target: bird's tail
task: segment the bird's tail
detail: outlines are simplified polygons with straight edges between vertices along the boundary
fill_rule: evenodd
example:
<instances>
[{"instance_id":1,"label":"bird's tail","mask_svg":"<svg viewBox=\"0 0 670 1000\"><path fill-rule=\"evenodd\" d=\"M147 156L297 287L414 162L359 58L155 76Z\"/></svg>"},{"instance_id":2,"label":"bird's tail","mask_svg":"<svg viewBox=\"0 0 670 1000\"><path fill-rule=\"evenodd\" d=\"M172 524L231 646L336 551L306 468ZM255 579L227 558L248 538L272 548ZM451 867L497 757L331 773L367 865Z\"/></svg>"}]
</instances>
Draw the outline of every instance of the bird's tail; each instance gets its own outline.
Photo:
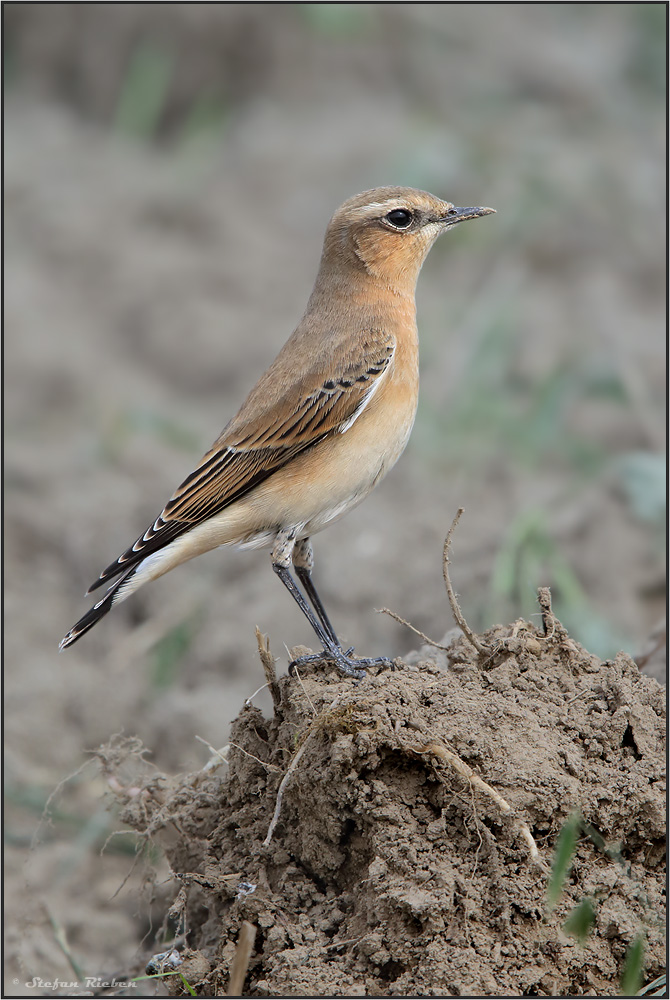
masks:
<instances>
[{"instance_id":1,"label":"bird's tail","mask_svg":"<svg viewBox=\"0 0 670 1000\"><path fill-rule=\"evenodd\" d=\"M59 647L61 651L69 647L86 633L105 615L109 612L113 605L128 595L127 585L136 572L138 565L131 567L109 587L104 595L68 632L60 642Z\"/></svg>"}]
</instances>

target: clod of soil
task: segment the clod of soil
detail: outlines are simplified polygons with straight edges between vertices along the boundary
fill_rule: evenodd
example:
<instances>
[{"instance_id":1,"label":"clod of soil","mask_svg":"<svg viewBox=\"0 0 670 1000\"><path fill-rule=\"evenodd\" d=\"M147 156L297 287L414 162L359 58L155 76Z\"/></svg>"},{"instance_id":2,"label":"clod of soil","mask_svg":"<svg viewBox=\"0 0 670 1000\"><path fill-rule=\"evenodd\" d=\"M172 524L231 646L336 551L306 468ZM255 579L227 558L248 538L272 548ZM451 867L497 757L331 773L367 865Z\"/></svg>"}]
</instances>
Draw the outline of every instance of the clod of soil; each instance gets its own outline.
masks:
<instances>
[{"instance_id":1,"label":"clod of soil","mask_svg":"<svg viewBox=\"0 0 670 1000\"><path fill-rule=\"evenodd\" d=\"M302 676L280 679L273 719L247 704L233 725L228 764L175 778L154 775L125 802L124 820L162 843L182 887L171 910L173 926L185 929L186 944L181 971L198 995L225 996L244 920L256 930L243 995L470 996L617 995L627 949L640 933L646 938L645 979L662 972L664 949L664 696L657 682L644 676L625 654L603 663L572 641L559 624L547 635L523 622L511 627L496 627L481 637L489 652L480 655L460 633L443 653L426 646L399 670L371 673L359 684L343 679L325 664ZM547 903L547 883L558 834L575 811L582 816L581 832L560 899L552 910ZM594 923L583 945L563 928L568 915L586 897L594 903ZM107 756L107 769L116 770L119 747ZM278 819L269 834L282 780ZM165 980L179 993L181 979Z\"/></svg>"}]
</instances>

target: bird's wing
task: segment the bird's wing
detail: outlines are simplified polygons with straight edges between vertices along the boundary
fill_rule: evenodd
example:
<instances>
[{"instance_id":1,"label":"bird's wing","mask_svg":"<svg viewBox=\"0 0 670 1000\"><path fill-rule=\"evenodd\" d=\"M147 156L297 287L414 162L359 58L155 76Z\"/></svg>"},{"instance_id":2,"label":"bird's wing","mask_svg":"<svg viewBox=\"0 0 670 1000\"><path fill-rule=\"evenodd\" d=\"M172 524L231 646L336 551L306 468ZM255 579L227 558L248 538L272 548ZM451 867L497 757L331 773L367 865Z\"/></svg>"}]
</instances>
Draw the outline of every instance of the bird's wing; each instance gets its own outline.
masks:
<instances>
[{"instance_id":1,"label":"bird's wing","mask_svg":"<svg viewBox=\"0 0 670 1000\"><path fill-rule=\"evenodd\" d=\"M263 411L255 404L253 420L245 420L245 405L190 475L182 482L157 518L128 550L105 569L90 588L90 592L196 525L210 518L243 496L303 451L329 435L346 432L369 402L391 364L395 349L395 337L381 331L371 331L360 335L336 365L315 361L310 370ZM262 381L254 392L257 398Z\"/></svg>"}]
</instances>

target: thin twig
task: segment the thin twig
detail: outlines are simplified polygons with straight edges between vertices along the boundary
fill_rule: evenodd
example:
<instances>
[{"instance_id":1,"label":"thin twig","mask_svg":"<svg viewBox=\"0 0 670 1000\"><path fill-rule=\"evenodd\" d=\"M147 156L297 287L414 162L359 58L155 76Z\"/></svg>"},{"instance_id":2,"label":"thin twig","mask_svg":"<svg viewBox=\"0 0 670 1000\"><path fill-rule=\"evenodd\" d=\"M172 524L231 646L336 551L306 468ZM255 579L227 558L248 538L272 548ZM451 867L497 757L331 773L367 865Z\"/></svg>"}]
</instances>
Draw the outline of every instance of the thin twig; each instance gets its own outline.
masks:
<instances>
[{"instance_id":1,"label":"thin twig","mask_svg":"<svg viewBox=\"0 0 670 1000\"><path fill-rule=\"evenodd\" d=\"M231 742L227 745L239 750L244 754L259 763L268 770L280 771L281 770L278 766L265 761L246 750L241 746L235 743Z\"/></svg>"},{"instance_id":2,"label":"thin twig","mask_svg":"<svg viewBox=\"0 0 670 1000\"><path fill-rule=\"evenodd\" d=\"M480 654L486 654L490 652L489 648L480 641L468 625L457 601L449 576L449 551L453 532L461 516L464 512L464 508L460 507L455 516L446 537L443 550L443 576L450 606L455 620L463 633Z\"/></svg>"},{"instance_id":3,"label":"thin twig","mask_svg":"<svg viewBox=\"0 0 670 1000\"><path fill-rule=\"evenodd\" d=\"M423 640L427 644L437 649L448 652L450 647L437 643L407 621L386 607L374 610L378 613L383 613L389 616L400 624L408 628Z\"/></svg>"},{"instance_id":4,"label":"thin twig","mask_svg":"<svg viewBox=\"0 0 670 1000\"><path fill-rule=\"evenodd\" d=\"M478 775L456 754L440 742L432 741L425 746L414 748L415 752L422 754L432 754L440 759L449 763L455 771L469 783L494 801L503 815L511 815L516 832L527 844L531 858L543 871L548 872L548 868L541 857L535 841L527 824L514 816L513 807L491 786Z\"/></svg>"},{"instance_id":5,"label":"thin twig","mask_svg":"<svg viewBox=\"0 0 670 1000\"><path fill-rule=\"evenodd\" d=\"M336 942L326 946L321 950L326 951L330 951L351 944L357 944L361 941L370 936L370 933L365 935Z\"/></svg>"},{"instance_id":6,"label":"thin twig","mask_svg":"<svg viewBox=\"0 0 670 1000\"><path fill-rule=\"evenodd\" d=\"M585 689L580 691L572 698L565 703L566 707L571 705L579 699L588 694L592 694L592 691L589 689Z\"/></svg>"},{"instance_id":7,"label":"thin twig","mask_svg":"<svg viewBox=\"0 0 670 1000\"><path fill-rule=\"evenodd\" d=\"M539 587L537 593L538 601L541 611L545 637L550 638L557 637L559 641L565 641L568 637L568 632L555 615L552 608L551 592L549 587Z\"/></svg>"},{"instance_id":8,"label":"thin twig","mask_svg":"<svg viewBox=\"0 0 670 1000\"><path fill-rule=\"evenodd\" d=\"M195 739L203 744L209 749L211 756L208 762L203 766L202 771L207 772L212 770L217 767L222 763L228 764L229 763L225 754L228 749L229 744L218 750L213 747L207 740L195 734Z\"/></svg>"},{"instance_id":9,"label":"thin twig","mask_svg":"<svg viewBox=\"0 0 670 1000\"><path fill-rule=\"evenodd\" d=\"M91 759L87 759L73 772L62 779L58 783L49 795L43 808L41 816L31 840L30 851L32 852L40 843L39 838L43 825L51 825L51 808L56 798L70 780L75 778L91 764Z\"/></svg>"},{"instance_id":10,"label":"thin twig","mask_svg":"<svg viewBox=\"0 0 670 1000\"><path fill-rule=\"evenodd\" d=\"M241 926L235 954L233 960L227 992L228 997L241 997L245 979L247 974L248 968L256 937L256 927L245 919Z\"/></svg>"},{"instance_id":11,"label":"thin twig","mask_svg":"<svg viewBox=\"0 0 670 1000\"><path fill-rule=\"evenodd\" d=\"M313 734L320 729L319 723L324 717L333 712L343 696L339 696L332 702L330 706L319 715L313 721L301 746L292 760L279 786L273 816L265 839L263 843L265 847L269 845L279 818L284 791L302 756Z\"/></svg>"},{"instance_id":12,"label":"thin twig","mask_svg":"<svg viewBox=\"0 0 670 1000\"><path fill-rule=\"evenodd\" d=\"M303 682L297 667L294 663L293 668L294 672L297 677L304 694L312 710L313 715L316 716L318 714L314 705L306 690Z\"/></svg>"},{"instance_id":13,"label":"thin twig","mask_svg":"<svg viewBox=\"0 0 670 1000\"><path fill-rule=\"evenodd\" d=\"M310 732L291 762L280 784L278 789L274 813L267 835L262 845L267 847L270 843L280 814L283 795L284 790L289 780L296 768L304 752L309 741Z\"/></svg>"},{"instance_id":14,"label":"thin twig","mask_svg":"<svg viewBox=\"0 0 670 1000\"><path fill-rule=\"evenodd\" d=\"M281 699L281 695L275 669L275 661L270 651L269 637L262 634L257 625L255 631L258 646L258 650L268 686L270 690L275 711L277 712Z\"/></svg>"},{"instance_id":15,"label":"thin twig","mask_svg":"<svg viewBox=\"0 0 670 1000\"><path fill-rule=\"evenodd\" d=\"M259 687L249 696L245 700L245 706L249 706L253 705L254 698L264 690L269 687L267 680L264 684Z\"/></svg>"}]
</instances>

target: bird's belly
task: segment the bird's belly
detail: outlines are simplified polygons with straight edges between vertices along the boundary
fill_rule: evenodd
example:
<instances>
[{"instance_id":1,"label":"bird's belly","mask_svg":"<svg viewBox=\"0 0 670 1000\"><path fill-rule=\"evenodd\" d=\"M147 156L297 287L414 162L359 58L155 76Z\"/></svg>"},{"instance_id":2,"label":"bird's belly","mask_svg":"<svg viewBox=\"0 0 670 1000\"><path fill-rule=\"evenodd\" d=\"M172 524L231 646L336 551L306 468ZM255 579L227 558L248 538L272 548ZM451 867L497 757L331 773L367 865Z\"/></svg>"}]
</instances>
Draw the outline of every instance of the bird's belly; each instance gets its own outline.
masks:
<instances>
[{"instance_id":1,"label":"bird's belly","mask_svg":"<svg viewBox=\"0 0 670 1000\"><path fill-rule=\"evenodd\" d=\"M318 507L299 533L303 538L316 533L344 515L366 497L394 465L403 451L409 437L410 425L405 434L395 439L382 455L374 447L367 453L360 453L351 463L351 468L344 474L342 467L335 467L334 475L325 475L319 494L319 502L314 506Z\"/></svg>"},{"instance_id":2,"label":"bird's belly","mask_svg":"<svg viewBox=\"0 0 670 1000\"><path fill-rule=\"evenodd\" d=\"M270 520L282 527L295 527L297 537L306 537L319 531L341 517L365 498L395 463L406 446L412 427L416 408L413 397L408 397L406 406L396 405L392 412L382 407L367 410L343 433L335 434L299 456L258 488L258 499L266 502Z\"/></svg>"}]
</instances>

